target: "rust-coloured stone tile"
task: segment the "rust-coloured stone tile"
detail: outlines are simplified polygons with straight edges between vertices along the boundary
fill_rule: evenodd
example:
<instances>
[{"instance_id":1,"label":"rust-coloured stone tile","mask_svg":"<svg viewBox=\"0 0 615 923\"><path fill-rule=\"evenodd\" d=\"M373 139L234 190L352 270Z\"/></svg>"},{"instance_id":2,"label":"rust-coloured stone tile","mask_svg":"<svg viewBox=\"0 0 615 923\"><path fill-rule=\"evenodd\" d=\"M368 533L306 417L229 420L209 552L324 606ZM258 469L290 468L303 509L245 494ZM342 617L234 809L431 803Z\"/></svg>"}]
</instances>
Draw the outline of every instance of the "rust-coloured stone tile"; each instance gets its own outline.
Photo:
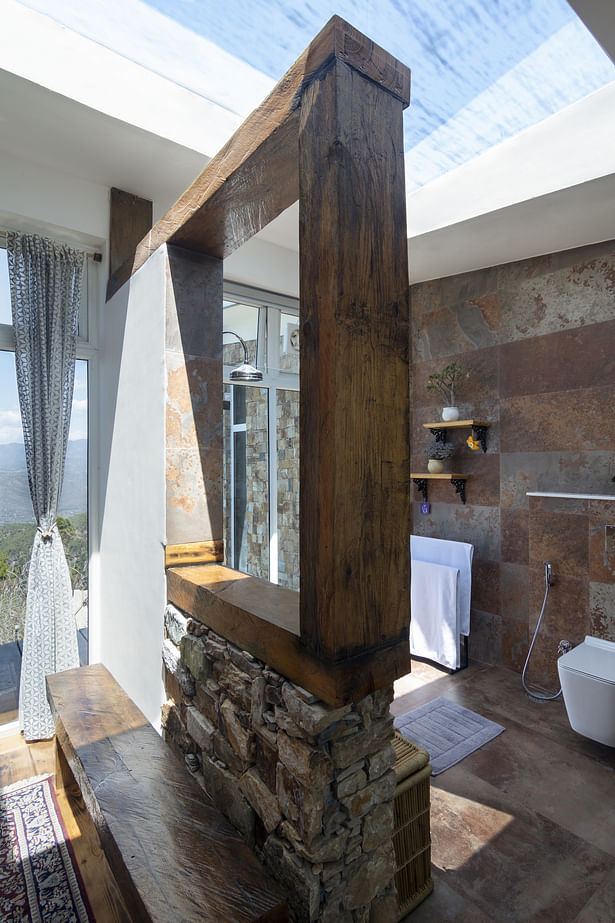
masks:
<instances>
[{"instance_id":1,"label":"rust-coloured stone tile","mask_svg":"<svg viewBox=\"0 0 615 923\"><path fill-rule=\"evenodd\" d=\"M608 584L615 584L615 553L610 552L610 548L605 539L605 529L607 525L615 526L615 501L590 501L589 526L589 576L592 581Z\"/></svg>"},{"instance_id":2,"label":"rust-coloured stone tile","mask_svg":"<svg viewBox=\"0 0 615 923\"><path fill-rule=\"evenodd\" d=\"M559 496L531 496L529 499L530 515L547 515L560 513L570 515L588 515L590 501L584 498L578 498Z\"/></svg>"},{"instance_id":3,"label":"rust-coloured stone tile","mask_svg":"<svg viewBox=\"0 0 615 923\"><path fill-rule=\"evenodd\" d=\"M527 509L501 509L501 554L503 562L522 564L527 564L529 559L529 514Z\"/></svg>"},{"instance_id":4,"label":"rust-coloured stone tile","mask_svg":"<svg viewBox=\"0 0 615 923\"><path fill-rule=\"evenodd\" d=\"M521 673L526 659L529 645L527 624L515 621L506 621L502 618L501 646L502 650L502 665Z\"/></svg>"},{"instance_id":5,"label":"rust-coloured stone tile","mask_svg":"<svg viewBox=\"0 0 615 923\"><path fill-rule=\"evenodd\" d=\"M503 343L612 320L613 315L613 301L615 257L615 246L612 241L592 247L514 263L499 267L498 290L500 301L500 327Z\"/></svg>"},{"instance_id":6,"label":"rust-coloured stone tile","mask_svg":"<svg viewBox=\"0 0 615 923\"><path fill-rule=\"evenodd\" d=\"M468 475L466 489L467 503L481 507L499 507L500 499L500 460L499 455L483 454L482 450L473 453L464 445L458 454L460 461L458 470Z\"/></svg>"},{"instance_id":7,"label":"rust-coloured stone tile","mask_svg":"<svg viewBox=\"0 0 615 923\"><path fill-rule=\"evenodd\" d=\"M590 622L589 633L600 638L611 641L615 641L615 583L610 584L590 582L589 589Z\"/></svg>"},{"instance_id":8,"label":"rust-coloured stone tile","mask_svg":"<svg viewBox=\"0 0 615 923\"><path fill-rule=\"evenodd\" d=\"M546 561L552 563L555 572L585 578L588 574L588 516L562 513L550 513L532 504L530 508L529 531L529 565L537 569Z\"/></svg>"},{"instance_id":9,"label":"rust-coloured stone tile","mask_svg":"<svg viewBox=\"0 0 615 923\"><path fill-rule=\"evenodd\" d=\"M554 568L552 574L553 584L550 588L543 624L545 630L569 640L574 644L579 643L588 632L589 622L589 582L587 578L564 575ZM545 593L544 569L530 568L529 627L533 633L539 617Z\"/></svg>"},{"instance_id":10,"label":"rust-coloured stone tile","mask_svg":"<svg viewBox=\"0 0 615 923\"><path fill-rule=\"evenodd\" d=\"M441 301L441 280L432 280L412 285L410 289L410 306L411 322L414 323L424 315L436 311L440 307Z\"/></svg>"},{"instance_id":11,"label":"rust-coloured stone tile","mask_svg":"<svg viewBox=\"0 0 615 923\"><path fill-rule=\"evenodd\" d=\"M597 383L612 383L615 379L615 320L501 345L500 396L503 398L534 394L585 389L595 387Z\"/></svg>"},{"instance_id":12,"label":"rust-coloured stone tile","mask_svg":"<svg viewBox=\"0 0 615 923\"><path fill-rule=\"evenodd\" d=\"M494 665L501 664L502 660L501 639L501 619L499 615L482 611L472 608L471 612L469 646L469 657L472 662L480 662Z\"/></svg>"},{"instance_id":13,"label":"rust-coloured stone tile","mask_svg":"<svg viewBox=\"0 0 615 923\"><path fill-rule=\"evenodd\" d=\"M527 628L528 620L529 590L529 572L528 567L524 565L500 563L500 610L504 624L514 621L521 624Z\"/></svg>"},{"instance_id":14,"label":"rust-coloured stone tile","mask_svg":"<svg viewBox=\"0 0 615 923\"><path fill-rule=\"evenodd\" d=\"M528 508L527 491L535 491L574 493L610 493L613 459L613 451L591 452L582 451L536 452L527 451L523 452L506 452L501 455L501 504L503 508Z\"/></svg>"},{"instance_id":15,"label":"rust-coloured stone tile","mask_svg":"<svg viewBox=\"0 0 615 923\"><path fill-rule=\"evenodd\" d=\"M187 450L166 450L166 519L167 541L170 544L221 539L223 533L222 518L222 454L219 452L219 466L210 462L205 468L201 458L199 447Z\"/></svg>"},{"instance_id":16,"label":"rust-coloured stone tile","mask_svg":"<svg viewBox=\"0 0 615 923\"><path fill-rule=\"evenodd\" d=\"M500 564L496 561L490 561L474 557L472 568L472 607L487 613L500 614Z\"/></svg>"},{"instance_id":17,"label":"rust-coloured stone tile","mask_svg":"<svg viewBox=\"0 0 615 923\"><path fill-rule=\"evenodd\" d=\"M427 515L417 514L415 509L414 526L416 534L471 543L474 545L474 556L490 560L499 560L500 536L499 512L498 508L465 506L457 498L456 503L446 503L431 501L431 513ZM449 483L440 484L454 495L454 491Z\"/></svg>"},{"instance_id":18,"label":"rust-coloured stone tile","mask_svg":"<svg viewBox=\"0 0 615 923\"><path fill-rule=\"evenodd\" d=\"M498 267L490 267L483 269L475 270L460 274L446 277L440 280L442 302L452 304L473 300L497 291L498 273Z\"/></svg>"},{"instance_id":19,"label":"rust-coloured stone tile","mask_svg":"<svg viewBox=\"0 0 615 923\"><path fill-rule=\"evenodd\" d=\"M558 650L559 641L564 637L541 627L535 643L526 673L526 681L531 691L536 691L541 694L554 694L559 690L560 684L557 670ZM533 628L528 633L528 649L533 635ZM574 644L578 642L574 641L570 642Z\"/></svg>"},{"instance_id":20,"label":"rust-coloured stone tile","mask_svg":"<svg viewBox=\"0 0 615 923\"><path fill-rule=\"evenodd\" d=\"M166 351L167 375L166 429L167 439L167 446L177 449L188 449L198 444L209 445L222 434L222 370L220 361L203 358L185 359L179 354Z\"/></svg>"},{"instance_id":21,"label":"rust-coloured stone tile","mask_svg":"<svg viewBox=\"0 0 615 923\"><path fill-rule=\"evenodd\" d=\"M541 452L569 451L576 448L586 451L611 449L615 442L615 420L612 414L605 414L605 408L612 405L615 395L615 386L577 390L573 395L567 391L546 394L530 395L502 400L500 407L501 445L502 452L530 451Z\"/></svg>"}]
</instances>

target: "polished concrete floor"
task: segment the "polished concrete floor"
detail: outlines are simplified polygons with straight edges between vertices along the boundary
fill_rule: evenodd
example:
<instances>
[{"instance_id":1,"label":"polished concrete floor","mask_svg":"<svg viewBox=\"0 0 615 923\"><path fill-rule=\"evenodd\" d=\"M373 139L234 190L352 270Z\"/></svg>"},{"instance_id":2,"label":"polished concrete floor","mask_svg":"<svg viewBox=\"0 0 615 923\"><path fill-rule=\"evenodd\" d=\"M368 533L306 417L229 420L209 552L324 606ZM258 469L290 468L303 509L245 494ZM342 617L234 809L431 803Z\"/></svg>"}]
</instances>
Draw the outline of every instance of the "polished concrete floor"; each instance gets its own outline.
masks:
<instances>
[{"instance_id":1,"label":"polished concrete floor","mask_svg":"<svg viewBox=\"0 0 615 923\"><path fill-rule=\"evenodd\" d=\"M431 780L431 825L434 892L406 919L412 923L497 923L501 921L538 921L548 923L615 923L615 750L583 738L570 729L561 697L553 703L535 704L523 693L519 675L506 669L476 664L452 676L425 664L414 663L412 674L396 682L392 714L399 715L441 695L505 726L506 731L478 751Z\"/></svg>"}]
</instances>

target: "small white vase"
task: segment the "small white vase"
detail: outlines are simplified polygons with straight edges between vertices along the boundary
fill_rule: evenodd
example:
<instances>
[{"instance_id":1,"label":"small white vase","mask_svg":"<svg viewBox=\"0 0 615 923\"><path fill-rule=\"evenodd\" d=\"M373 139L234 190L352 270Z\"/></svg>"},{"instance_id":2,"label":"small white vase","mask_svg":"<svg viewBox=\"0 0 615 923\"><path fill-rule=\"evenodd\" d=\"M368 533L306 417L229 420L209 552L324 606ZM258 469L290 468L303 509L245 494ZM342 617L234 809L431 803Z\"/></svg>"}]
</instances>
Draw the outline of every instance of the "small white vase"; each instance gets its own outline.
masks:
<instances>
[{"instance_id":1,"label":"small white vase","mask_svg":"<svg viewBox=\"0 0 615 923\"><path fill-rule=\"evenodd\" d=\"M458 408L453 406L454 407L444 407L442 410L442 420L447 422L451 422L459 420L459 412Z\"/></svg>"},{"instance_id":2,"label":"small white vase","mask_svg":"<svg viewBox=\"0 0 615 923\"><path fill-rule=\"evenodd\" d=\"M434 474L439 474L443 472L444 466L443 461L439 459L428 459L428 463L427 467L429 473Z\"/></svg>"}]
</instances>

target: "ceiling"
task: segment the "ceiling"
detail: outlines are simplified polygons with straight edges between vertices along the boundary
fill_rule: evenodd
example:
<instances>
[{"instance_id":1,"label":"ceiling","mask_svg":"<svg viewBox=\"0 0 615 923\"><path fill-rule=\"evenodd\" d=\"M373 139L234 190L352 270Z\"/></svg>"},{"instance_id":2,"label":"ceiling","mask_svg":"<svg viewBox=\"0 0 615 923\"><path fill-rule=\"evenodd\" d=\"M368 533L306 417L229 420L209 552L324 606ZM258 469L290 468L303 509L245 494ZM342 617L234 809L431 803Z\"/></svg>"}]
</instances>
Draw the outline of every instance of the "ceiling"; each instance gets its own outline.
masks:
<instances>
[{"instance_id":1,"label":"ceiling","mask_svg":"<svg viewBox=\"0 0 615 923\"><path fill-rule=\"evenodd\" d=\"M553 100L541 93L539 119L508 135L503 113L481 136L487 147L466 157L473 136L466 132L466 147L455 142L456 132L487 91L496 93L487 107L492 110L500 95L521 96L529 81L519 70L545 44L552 50L565 30L582 28L563 0L523 1L523 8L556 10L555 20L543 27L542 41L524 33L524 46L497 71L474 67L471 99L462 93L467 61L439 61L454 36L464 36L476 57L476 41L456 20L440 31L426 18L419 45L432 51L432 74L439 73L441 98L429 122L428 103L420 101L421 69L413 64L413 91L417 119L405 127L409 157L420 148L437 174L409 185L410 269L415 281L615 236L615 217L610 219L602 203L615 200L615 125L610 144L604 146L604 134L596 135L596 105L601 89L572 103L560 87ZM106 186L117 186L156 201L155 219L165 212L242 120L229 76L237 71L251 89L239 99L259 102L274 79L255 69L251 55L240 61L231 42L225 49L193 32L191 42L208 44L202 71L215 69L223 105L70 29L32 8L66 7L77 17L88 7L84 0L28 0L4 0L4 26L0 39L0 154L37 161ZM574 0L575 10L585 17L605 51L615 53L615 7L596 0ZM259 234L260 239L288 250L298 251L297 209L295 205ZM135 6L157 17L165 3L110 0L105 5L111 27ZM165 20L172 40L187 35L181 18L193 10L207 11L208 2L174 4L176 20ZM356 24L362 14L374 19L372 32L381 28L378 12L407 6L353 0ZM288 34L296 45L311 25L310 16L297 13L298 5L287 3L282 8L302 21ZM571 124L578 127L567 142L549 147L548 130ZM600 51L597 70L587 66L600 87L611 74L612 64ZM269 71L279 62L281 74L288 64L282 53L276 56L270 35L265 58ZM429 154L429 145L439 144L448 131L454 141L437 163ZM445 0L419 4L423 18L430 6L440 15L460 6ZM443 78L451 68L465 72L453 82L449 100ZM578 80L578 69L570 66L569 53L566 80L568 86ZM499 5L476 0L471 8L480 12ZM322 12L320 4L301 5L301 11ZM521 82L514 94L508 82L515 73ZM19 47L18 37L28 30L28 48ZM56 50L52 66L44 58L44 49ZM246 4L244 29L250 22L252 3ZM609 157L596 158L596 144L602 145ZM289 38L284 55L298 56ZM469 17L475 31L480 31L480 18ZM615 104L599 121L614 118ZM466 201L459 206L459 190L466 191ZM510 20L502 20L499 27L511 28ZM234 0L226 14L237 13ZM548 163L541 162L541 152L549 155ZM493 200L484 194L493 185ZM480 214L471 206L480 200ZM511 5L519 13L519 0ZM502 200L502 190L512 193Z\"/></svg>"}]
</instances>

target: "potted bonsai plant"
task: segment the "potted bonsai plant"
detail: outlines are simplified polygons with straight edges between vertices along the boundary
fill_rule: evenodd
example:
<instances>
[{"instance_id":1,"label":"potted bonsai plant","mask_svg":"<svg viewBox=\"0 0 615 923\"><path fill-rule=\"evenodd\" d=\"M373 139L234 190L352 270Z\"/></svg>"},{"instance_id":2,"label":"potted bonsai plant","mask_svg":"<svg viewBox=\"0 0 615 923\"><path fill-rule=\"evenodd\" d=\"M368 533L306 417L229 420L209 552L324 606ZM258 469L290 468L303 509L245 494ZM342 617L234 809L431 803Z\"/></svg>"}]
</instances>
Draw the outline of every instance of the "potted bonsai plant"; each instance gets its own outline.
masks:
<instances>
[{"instance_id":1,"label":"potted bonsai plant","mask_svg":"<svg viewBox=\"0 0 615 923\"><path fill-rule=\"evenodd\" d=\"M442 473L444 468L443 461L452 457L455 452L455 447L452 443L435 440L428 448L428 469L429 473L436 474Z\"/></svg>"},{"instance_id":2,"label":"potted bonsai plant","mask_svg":"<svg viewBox=\"0 0 615 923\"><path fill-rule=\"evenodd\" d=\"M457 383L460 379L469 377L469 373L454 361L447 365L439 372L432 373L428 378L427 390L438 393L444 398L445 404L442 410L442 420L449 422L456 421L459 417L459 412L455 404L455 390Z\"/></svg>"}]
</instances>

